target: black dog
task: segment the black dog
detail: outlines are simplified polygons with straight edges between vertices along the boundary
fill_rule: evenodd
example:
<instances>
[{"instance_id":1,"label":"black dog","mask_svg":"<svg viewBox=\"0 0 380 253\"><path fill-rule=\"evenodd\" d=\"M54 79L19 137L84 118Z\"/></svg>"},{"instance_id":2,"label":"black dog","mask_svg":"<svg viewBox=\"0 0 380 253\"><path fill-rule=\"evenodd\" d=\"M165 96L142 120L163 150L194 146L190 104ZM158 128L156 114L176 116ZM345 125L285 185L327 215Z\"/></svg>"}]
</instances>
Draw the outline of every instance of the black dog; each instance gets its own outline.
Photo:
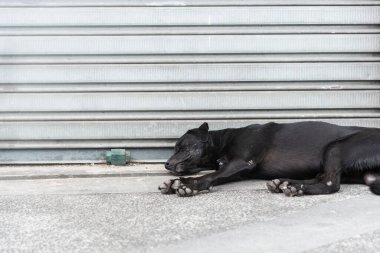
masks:
<instances>
[{"instance_id":1,"label":"black dog","mask_svg":"<svg viewBox=\"0 0 380 253\"><path fill-rule=\"evenodd\" d=\"M174 154L165 164L166 169L177 175L183 175L197 173L205 168L217 170L215 172L199 177L174 179L164 183L159 188L163 194L175 193L179 196L192 196L204 190L208 190L211 186L233 181L251 178L272 180L266 184L271 192L282 192L289 196L299 196L305 194L329 194L339 191L341 183L364 183L370 186L372 192L380 195L380 151L380 128L346 127L320 122L299 122L301 123L282 124L270 123L262 125L255 124L243 128L209 131L208 123L203 123L199 128L190 130L177 141Z\"/></svg>"}]
</instances>

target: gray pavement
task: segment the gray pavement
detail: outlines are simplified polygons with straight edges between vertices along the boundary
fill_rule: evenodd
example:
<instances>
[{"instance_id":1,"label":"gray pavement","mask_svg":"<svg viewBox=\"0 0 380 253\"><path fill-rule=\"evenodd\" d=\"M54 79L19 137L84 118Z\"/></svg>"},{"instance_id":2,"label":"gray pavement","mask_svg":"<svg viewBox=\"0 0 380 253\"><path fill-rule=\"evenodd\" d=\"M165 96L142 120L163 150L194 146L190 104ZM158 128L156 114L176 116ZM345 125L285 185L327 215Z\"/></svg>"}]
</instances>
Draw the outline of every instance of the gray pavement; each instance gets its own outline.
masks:
<instances>
[{"instance_id":1,"label":"gray pavement","mask_svg":"<svg viewBox=\"0 0 380 253\"><path fill-rule=\"evenodd\" d=\"M330 195L289 198L281 194L271 194L266 189L264 181L254 180L229 184L217 187L211 192L188 198L180 198L175 195L162 195L157 190L157 185L169 178L174 178L163 170L162 165L141 165L122 167L99 165L71 166L0 166L0 252L166 252L350 252L380 252L380 196L372 195L366 186L358 185L344 185L339 193Z\"/></svg>"}]
</instances>

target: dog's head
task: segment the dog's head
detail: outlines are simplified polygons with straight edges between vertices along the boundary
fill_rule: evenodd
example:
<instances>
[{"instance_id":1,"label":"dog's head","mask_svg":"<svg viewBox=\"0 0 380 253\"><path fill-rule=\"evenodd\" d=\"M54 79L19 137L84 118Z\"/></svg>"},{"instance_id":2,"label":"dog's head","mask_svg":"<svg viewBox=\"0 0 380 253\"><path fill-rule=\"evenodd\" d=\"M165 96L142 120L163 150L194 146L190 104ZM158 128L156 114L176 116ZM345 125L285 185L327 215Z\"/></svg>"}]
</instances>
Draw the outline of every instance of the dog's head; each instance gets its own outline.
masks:
<instances>
[{"instance_id":1,"label":"dog's head","mask_svg":"<svg viewBox=\"0 0 380 253\"><path fill-rule=\"evenodd\" d=\"M189 130L176 142L175 147L174 153L168 160L165 165L165 168L172 172L173 174L180 175L193 174L198 172L202 170L201 166L205 166L208 161L208 156L207 151L209 147L209 132L208 134L209 126L205 121L199 128Z\"/></svg>"}]
</instances>

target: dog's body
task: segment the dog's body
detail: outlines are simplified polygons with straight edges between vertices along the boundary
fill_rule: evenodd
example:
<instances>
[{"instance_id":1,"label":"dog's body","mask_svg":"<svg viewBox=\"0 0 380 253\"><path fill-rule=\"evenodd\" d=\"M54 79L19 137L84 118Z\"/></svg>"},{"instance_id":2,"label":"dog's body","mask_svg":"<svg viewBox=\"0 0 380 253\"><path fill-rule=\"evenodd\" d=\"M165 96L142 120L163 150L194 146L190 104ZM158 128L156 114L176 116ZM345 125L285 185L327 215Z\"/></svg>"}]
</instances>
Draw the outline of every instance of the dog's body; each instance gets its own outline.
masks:
<instances>
[{"instance_id":1,"label":"dog's body","mask_svg":"<svg viewBox=\"0 0 380 253\"><path fill-rule=\"evenodd\" d=\"M254 124L243 128L214 131L208 131L208 126L206 122L197 129L190 130L177 141L175 148L175 154L166 162L166 168L175 174L180 175L192 174L207 168L215 169L215 172L196 178L180 178L166 182L158 188L164 193L176 193L180 196L192 196L203 190L207 190L214 185L246 178L267 179L271 180L267 185L272 192L283 192L289 196L296 196L306 194L329 194L339 190L341 182L362 182L368 184L374 193L380 194L380 174L376 174L380 169L380 129L357 127L344 127L322 122L298 122L300 123L282 124L270 123L263 125Z\"/></svg>"}]
</instances>

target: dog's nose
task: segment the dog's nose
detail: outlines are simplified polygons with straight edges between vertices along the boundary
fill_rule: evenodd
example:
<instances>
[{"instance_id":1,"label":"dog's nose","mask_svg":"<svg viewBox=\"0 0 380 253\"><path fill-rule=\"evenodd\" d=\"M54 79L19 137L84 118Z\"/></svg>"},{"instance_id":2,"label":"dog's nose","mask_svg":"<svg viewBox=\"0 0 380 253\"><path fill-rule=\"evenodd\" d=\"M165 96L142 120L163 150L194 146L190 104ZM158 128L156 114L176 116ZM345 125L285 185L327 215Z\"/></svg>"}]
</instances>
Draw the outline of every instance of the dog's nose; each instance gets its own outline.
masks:
<instances>
[{"instance_id":1,"label":"dog's nose","mask_svg":"<svg viewBox=\"0 0 380 253\"><path fill-rule=\"evenodd\" d=\"M168 162L165 163L165 168L168 170L173 170L174 166L173 168L173 165L172 165Z\"/></svg>"}]
</instances>

